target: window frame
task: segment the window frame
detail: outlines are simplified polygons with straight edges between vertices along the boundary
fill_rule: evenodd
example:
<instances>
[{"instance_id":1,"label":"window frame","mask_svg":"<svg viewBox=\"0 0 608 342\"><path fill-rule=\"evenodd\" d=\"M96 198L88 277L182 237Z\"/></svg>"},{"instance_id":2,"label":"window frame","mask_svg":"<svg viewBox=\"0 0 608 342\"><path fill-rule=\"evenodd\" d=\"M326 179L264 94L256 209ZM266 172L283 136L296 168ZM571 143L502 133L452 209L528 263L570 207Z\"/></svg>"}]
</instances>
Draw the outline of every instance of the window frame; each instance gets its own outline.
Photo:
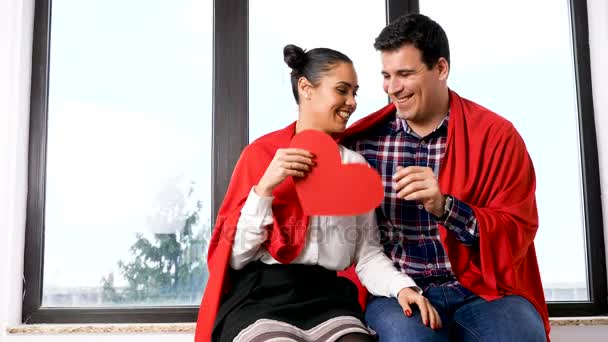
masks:
<instances>
[{"instance_id":1,"label":"window frame","mask_svg":"<svg viewBox=\"0 0 608 342\"><path fill-rule=\"evenodd\" d=\"M47 323L150 323L195 322L198 314L198 306L122 308L41 308L44 257L46 166L46 150L48 113L50 34L52 0L35 0L35 8L31 84L27 211L25 236L22 322L26 324ZM232 174L232 170L242 150L248 143L249 106L248 91L248 1L236 0L214 0L213 42L212 169L212 213L214 218L220 206ZM581 316L608 314L608 290L599 173L598 154L593 105L588 35L587 6L585 1L569 0L577 94L583 197L585 220L586 259L588 267L590 301L583 302L552 302L548 304L550 316ZM390 22L402 14L419 12L419 0L386 0L386 21Z\"/></svg>"},{"instance_id":2,"label":"window frame","mask_svg":"<svg viewBox=\"0 0 608 342\"><path fill-rule=\"evenodd\" d=\"M558 317L567 316L580 316L603 315L608 314L608 282L606 270L606 258L604 240L604 227L602 211L599 164L592 91L587 2L583 0L569 0L570 18L574 59L575 82L577 101L581 163L583 211L584 212L587 272L590 300L577 302L548 302L549 315Z\"/></svg>"},{"instance_id":3,"label":"window frame","mask_svg":"<svg viewBox=\"0 0 608 342\"><path fill-rule=\"evenodd\" d=\"M579 129L581 178L585 233L584 239L586 244L585 259L587 264L588 288L590 300L586 301L553 301L547 303L550 317L608 315L608 282L606 270L606 259L604 241L604 229L602 213L600 180L597 143L593 105L590 60L587 4L585 0L568 0L574 59L574 67ZM419 14L419 0L414 0L412 6Z\"/></svg>"}]
</instances>

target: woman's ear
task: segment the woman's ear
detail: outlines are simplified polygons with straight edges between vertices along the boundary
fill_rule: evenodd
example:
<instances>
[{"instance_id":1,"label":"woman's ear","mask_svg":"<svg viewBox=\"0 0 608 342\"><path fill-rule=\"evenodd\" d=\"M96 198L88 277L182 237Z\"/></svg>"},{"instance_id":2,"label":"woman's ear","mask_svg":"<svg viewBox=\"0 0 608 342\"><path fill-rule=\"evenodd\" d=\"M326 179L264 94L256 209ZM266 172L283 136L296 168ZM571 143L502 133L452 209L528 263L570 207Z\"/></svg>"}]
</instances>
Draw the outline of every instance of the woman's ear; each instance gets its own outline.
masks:
<instances>
[{"instance_id":1,"label":"woman's ear","mask_svg":"<svg viewBox=\"0 0 608 342\"><path fill-rule=\"evenodd\" d=\"M303 98L308 100L311 98L311 94L314 87L313 86L305 77L300 77L298 81L298 92L300 96L300 98Z\"/></svg>"}]
</instances>

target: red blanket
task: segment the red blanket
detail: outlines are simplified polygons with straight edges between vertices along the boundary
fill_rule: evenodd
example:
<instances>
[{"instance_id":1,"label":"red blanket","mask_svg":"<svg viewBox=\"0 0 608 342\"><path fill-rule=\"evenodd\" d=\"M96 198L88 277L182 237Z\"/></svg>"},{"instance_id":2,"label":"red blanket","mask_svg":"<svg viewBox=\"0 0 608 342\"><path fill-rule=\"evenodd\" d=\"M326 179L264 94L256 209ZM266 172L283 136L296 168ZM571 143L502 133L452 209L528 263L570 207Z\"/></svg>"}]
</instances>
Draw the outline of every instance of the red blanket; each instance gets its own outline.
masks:
<instances>
[{"instance_id":1,"label":"red blanket","mask_svg":"<svg viewBox=\"0 0 608 342\"><path fill-rule=\"evenodd\" d=\"M496 299L508 294L515 294L525 297L534 305L544 320L547 338L550 330L546 305L533 241L538 227L538 218L535 194L535 173L524 142L511 123L487 109L450 91L450 116L446 152L440 166L439 183L442 193L450 194L471 206L478 221L479 233L479 249L473 249L456 240L444 227L440 231L442 244L446 250L454 272L461 284L478 295L488 300ZM386 120L396 112L392 104L360 120L346 131L344 139L352 139L363 134L369 129Z\"/></svg>"},{"instance_id":2,"label":"red blanket","mask_svg":"<svg viewBox=\"0 0 608 342\"><path fill-rule=\"evenodd\" d=\"M235 167L229 187L219 212L209 246L208 257L209 278L200 307L195 334L195 342L211 342L211 335L214 323L222 298L230 289L230 285L227 279L227 272L229 268L229 260L240 212L249 194L252 187L258 183L278 149L288 147L292 137L295 133L295 122L288 127L261 137L244 149ZM304 215L297 196L293 179L289 177L273 191L274 199L272 205L274 220L274 224L269 230L268 239L264 246L274 259L282 263L289 263L297 257L304 245L309 218ZM366 291L360 284L352 267L339 274L353 280L359 288L359 298L362 306L366 297Z\"/></svg>"}]
</instances>

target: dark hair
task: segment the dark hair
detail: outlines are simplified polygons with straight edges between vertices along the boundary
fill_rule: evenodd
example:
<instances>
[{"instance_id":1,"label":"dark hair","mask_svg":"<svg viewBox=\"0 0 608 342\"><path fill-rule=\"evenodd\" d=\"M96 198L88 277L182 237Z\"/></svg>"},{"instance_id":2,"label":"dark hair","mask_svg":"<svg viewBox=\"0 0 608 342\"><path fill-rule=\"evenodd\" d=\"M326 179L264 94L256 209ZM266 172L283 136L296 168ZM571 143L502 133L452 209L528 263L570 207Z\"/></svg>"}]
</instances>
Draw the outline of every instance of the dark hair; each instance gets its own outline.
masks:
<instances>
[{"instance_id":1,"label":"dark hair","mask_svg":"<svg viewBox=\"0 0 608 342\"><path fill-rule=\"evenodd\" d=\"M297 104L299 104L298 81L300 77L305 77L309 82L315 86L319 84L320 78L327 72L340 62L352 63L349 57L338 51L327 48L317 48L307 51L295 45L290 44L285 46L283 51L285 63L292 69L291 74L291 79L292 91Z\"/></svg>"},{"instance_id":2,"label":"dark hair","mask_svg":"<svg viewBox=\"0 0 608 342\"><path fill-rule=\"evenodd\" d=\"M429 69L433 68L441 57L445 58L449 65L450 61L449 45L446 33L439 24L423 14L406 14L398 18L385 27L376 39L374 45L375 49L383 52L396 50L405 44L411 44L421 51L423 61Z\"/></svg>"}]
</instances>

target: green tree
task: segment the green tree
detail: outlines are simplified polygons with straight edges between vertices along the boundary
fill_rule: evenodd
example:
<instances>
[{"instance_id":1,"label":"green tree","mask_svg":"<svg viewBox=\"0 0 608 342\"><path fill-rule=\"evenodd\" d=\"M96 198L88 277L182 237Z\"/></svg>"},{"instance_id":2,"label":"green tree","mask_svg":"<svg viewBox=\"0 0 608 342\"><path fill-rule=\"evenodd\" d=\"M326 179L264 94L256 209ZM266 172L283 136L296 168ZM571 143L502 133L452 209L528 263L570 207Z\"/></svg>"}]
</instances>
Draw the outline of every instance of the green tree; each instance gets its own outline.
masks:
<instances>
[{"instance_id":1,"label":"green tree","mask_svg":"<svg viewBox=\"0 0 608 342\"><path fill-rule=\"evenodd\" d=\"M114 284L114 274L102 278L102 302L109 304L190 304L195 303L200 299L206 279L206 265L204 261L207 242L203 230L194 235L193 231L199 220L199 213L202 206L199 200L194 211L188 214L182 229L177 232L169 234L153 234L151 240L139 232L136 236L136 241L130 249L132 260L125 262L121 260L118 263L120 273L129 284L123 288L116 288Z\"/></svg>"}]
</instances>

